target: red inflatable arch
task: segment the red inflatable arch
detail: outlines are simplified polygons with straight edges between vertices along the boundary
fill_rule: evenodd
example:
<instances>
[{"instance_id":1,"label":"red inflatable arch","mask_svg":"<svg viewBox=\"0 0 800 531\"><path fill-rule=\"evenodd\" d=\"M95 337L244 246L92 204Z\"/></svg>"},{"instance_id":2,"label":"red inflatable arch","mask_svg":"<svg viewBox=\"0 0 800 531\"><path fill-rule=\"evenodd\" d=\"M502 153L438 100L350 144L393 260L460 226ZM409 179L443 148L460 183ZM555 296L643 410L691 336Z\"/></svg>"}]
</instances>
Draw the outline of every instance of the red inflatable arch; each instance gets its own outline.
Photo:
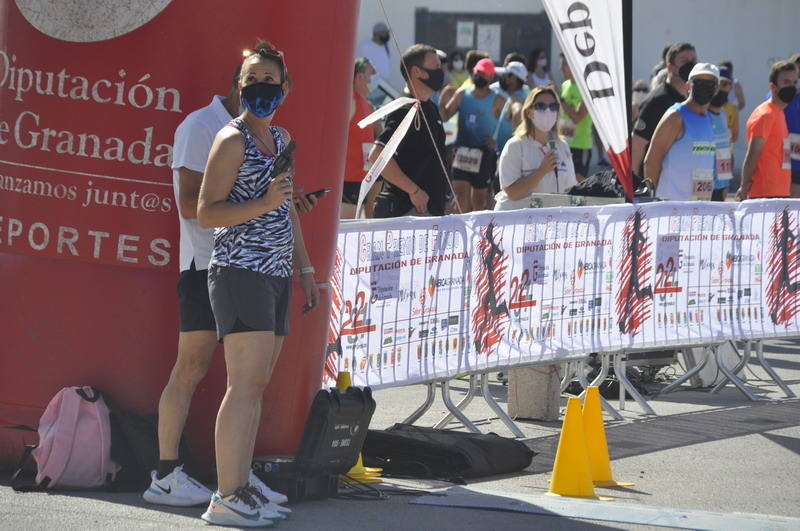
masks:
<instances>
[{"instance_id":1,"label":"red inflatable arch","mask_svg":"<svg viewBox=\"0 0 800 531\"><path fill-rule=\"evenodd\" d=\"M153 413L177 353L178 226L169 161L173 132L185 115L229 90L233 68L258 36L271 41L284 51L294 87L276 119L298 141L296 181L310 191L330 185L336 191L322 199L314 212L300 216L318 280L327 280L332 264L343 169L358 5L357 0L269 2L258 0L224 3L213 0L157 0L139 8L121 0L56 2L47 12L34 0L0 0L0 327L0 465L9 466L35 434L5 428L18 425L36 426L45 405L60 388L71 385L94 385L112 395L123 407L139 413ZM264 410L256 453L289 454L295 452L311 399L320 386L330 302L327 286L321 286L323 305L310 316L300 316L299 289L295 289L291 319L292 330L264 400ZM195 459L210 472L213 461L213 426L226 381L221 349L195 396L185 432Z\"/></svg>"}]
</instances>

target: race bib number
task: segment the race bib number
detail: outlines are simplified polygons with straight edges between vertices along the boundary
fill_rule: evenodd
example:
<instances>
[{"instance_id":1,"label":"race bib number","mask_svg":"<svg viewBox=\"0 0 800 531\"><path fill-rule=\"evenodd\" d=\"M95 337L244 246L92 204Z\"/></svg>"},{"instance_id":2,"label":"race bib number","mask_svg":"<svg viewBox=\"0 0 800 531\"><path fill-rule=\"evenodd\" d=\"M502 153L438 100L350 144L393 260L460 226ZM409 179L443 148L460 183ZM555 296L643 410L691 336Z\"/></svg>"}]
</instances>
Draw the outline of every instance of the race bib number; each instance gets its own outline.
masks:
<instances>
[{"instance_id":1,"label":"race bib number","mask_svg":"<svg viewBox=\"0 0 800 531\"><path fill-rule=\"evenodd\" d=\"M575 123L568 117L564 116L559 119L558 128L559 134L568 145L573 140L575 135L576 129Z\"/></svg>"},{"instance_id":2,"label":"race bib number","mask_svg":"<svg viewBox=\"0 0 800 531\"><path fill-rule=\"evenodd\" d=\"M717 180L722 181L727 181L732 179L732 153L731 148L718 148L716 151L716 164Z\"/></svg>"},{"instance_id":3,"label":"race bib number","mask_svg":"<svg viewBox=\"0 0 800 531\"><path fill-rule=\"evenodd\" d=\"M457 148L453 163L453 167L470 173L479 173L483 152L478 148L471 148L462 146Z\"/></svg>"},{"instance_id":4,"label":"race bib number","mask_svg":"<svg viewBox=\"0 0 800 531\"><path fill-rule=\"evenodd\" d=\"M790 155L792 160L800 160L800 133L790 133L789 137L790 147Z\"/></svg>"},{"instance_id":5,"label":"race bib number","mask_svg":"<svg viewBox=\"0 0 800 531\"><path fill-rule=\"evenodd\" d=\"M713 171L706 169L694 169L692 175L692 200L701 200L706 201L710 200L713 192Z\"/></svg>"},{"instance_id":6,"label":"race bib number","mask_svg":"<svg viewBox=\"0 0 800 531\"><path fill-rule=\"evenodd\" d=\"M363 170L368 171L372 165L369 161L369 154L373 145L372 143L363 142L362 145Z\"/></svg>"},{"instance_id":7,"label":"race bib number","mask_svg":"<svg viewBox=\"0 0 800 531\"><path fill-rule=\"evenodd\" d=\"M787 170L791 170L791 139L789 138L784 139L784 144L782 164L782 169Z\"/></svg>"}]
</instances>

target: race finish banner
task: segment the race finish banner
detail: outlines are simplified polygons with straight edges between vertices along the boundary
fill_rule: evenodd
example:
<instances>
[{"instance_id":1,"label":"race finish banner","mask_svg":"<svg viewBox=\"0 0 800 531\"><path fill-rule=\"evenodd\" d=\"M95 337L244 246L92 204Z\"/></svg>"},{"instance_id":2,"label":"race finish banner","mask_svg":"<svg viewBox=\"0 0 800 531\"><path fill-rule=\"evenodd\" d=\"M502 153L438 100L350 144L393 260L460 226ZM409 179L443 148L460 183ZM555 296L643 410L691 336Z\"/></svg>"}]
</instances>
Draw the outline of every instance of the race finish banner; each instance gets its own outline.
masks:
<instances>
[{"instance_id":1,"label":"race finish banner","mask_svg":"<svg viewBox=\"0 0 800 531\"><path fill-rule=\"evenodd\" d=\"M628 138L628 122L625 83L622 0L543 0L543 4L560 46L569 65L582 97L622 185L629 200L633 198L633 189Z\"/></svg>"},{"instance_id":2,"label":"race finish banner","mask_svg":"<svg viewBox=\"0 0 800 531\"><path fill-rule=\"evenodd\" d=\"M763 200L736 204L698 202L518 210L509 212L487 212L438 218L403 218L342 224L332 285L334 296L324 385L332 384L338 371L351 371L355 386L391 387L448 378L460 373L575 360L593 352L706 344L731 340L800 335L800 200Z\"/></svg>"}]
</instances>

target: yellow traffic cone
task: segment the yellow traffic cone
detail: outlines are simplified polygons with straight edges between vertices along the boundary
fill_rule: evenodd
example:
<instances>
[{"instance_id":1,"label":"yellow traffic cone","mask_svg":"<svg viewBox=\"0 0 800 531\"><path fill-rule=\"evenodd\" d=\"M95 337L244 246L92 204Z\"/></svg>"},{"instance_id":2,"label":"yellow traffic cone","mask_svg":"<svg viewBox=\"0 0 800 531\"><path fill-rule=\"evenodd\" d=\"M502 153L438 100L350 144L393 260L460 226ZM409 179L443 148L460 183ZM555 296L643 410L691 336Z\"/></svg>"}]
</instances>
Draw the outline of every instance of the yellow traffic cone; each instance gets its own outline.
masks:
<instances>
[{"instance_id":1,"label":"yellow traffic cone","mask_svg":"<svg viewBox=\"0 0 800 531\"><path fill-rule=\"evenodd\" d=\"M595 494L590 470L589 456L583 431L583 423L581 417L580 400L576 397L570 397L568 401L554 464L548 495L608 500L613 499L599 497Z\"/></svg>"},{"instance_id":2,"label":"yellow traffic cone","mask_svg":"<svg viewBox=\"0 0 800 531\"><path fill-rule=\"evenodd\" d=\"M361 454L359 452L357 463L349 470L347 475L339 476L344 482L351 478L356 479L361 482L374 483L381 482L380 476L381 468L364 467ZM341 371L337 377L336 388L344 393L352 384L350 372L346 371Z\"/></svg>"},{"instance_id":3,"label":"yellow traffic cone","mask_svg":"<svg viewBox=\"0 0 800 531\"><path fill-rule=\"evenodd\" d=\"M599 387L591 386L587 388L582 411L583 424L589 457L592 479L595 486L604 487L618 486L623 487L630 487L635 485L634 483L620 482L613 480L605 431L599 392Z\"/></svg>"}]
</instances>

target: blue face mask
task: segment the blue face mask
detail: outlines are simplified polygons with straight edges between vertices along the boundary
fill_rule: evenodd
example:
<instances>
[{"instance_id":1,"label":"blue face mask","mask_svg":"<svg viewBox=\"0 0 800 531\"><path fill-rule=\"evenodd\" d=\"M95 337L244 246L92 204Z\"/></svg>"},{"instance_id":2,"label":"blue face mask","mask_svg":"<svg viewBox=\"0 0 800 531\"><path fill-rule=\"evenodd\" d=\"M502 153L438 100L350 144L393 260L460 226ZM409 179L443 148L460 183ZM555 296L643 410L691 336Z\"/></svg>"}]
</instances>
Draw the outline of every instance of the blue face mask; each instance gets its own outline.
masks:
<instances>
[{"instance_id":1,"label":"blue face mask","mask_svg":"<svg viewBox=\"0 0 800 531\"><path fill-rule=\"evenodd\" d=\"M374 92L379 86L379 83L377 74L375 74L370 77L370 79L368 83L368 88L370 92Z\"/></svg>"},{"instance_id":2,"label":"blue face mask","mask_svg":"<svg viewBox=\"0 0 800 531\"><path fill-rule=\"evenodd\" d=\"M244 108L248 110L255 115L261 118L269 116L273 113L283 100L284 94L282 87L278 84L256 83L241 88L241 102Z\"/></svg>"}]
</instances>

